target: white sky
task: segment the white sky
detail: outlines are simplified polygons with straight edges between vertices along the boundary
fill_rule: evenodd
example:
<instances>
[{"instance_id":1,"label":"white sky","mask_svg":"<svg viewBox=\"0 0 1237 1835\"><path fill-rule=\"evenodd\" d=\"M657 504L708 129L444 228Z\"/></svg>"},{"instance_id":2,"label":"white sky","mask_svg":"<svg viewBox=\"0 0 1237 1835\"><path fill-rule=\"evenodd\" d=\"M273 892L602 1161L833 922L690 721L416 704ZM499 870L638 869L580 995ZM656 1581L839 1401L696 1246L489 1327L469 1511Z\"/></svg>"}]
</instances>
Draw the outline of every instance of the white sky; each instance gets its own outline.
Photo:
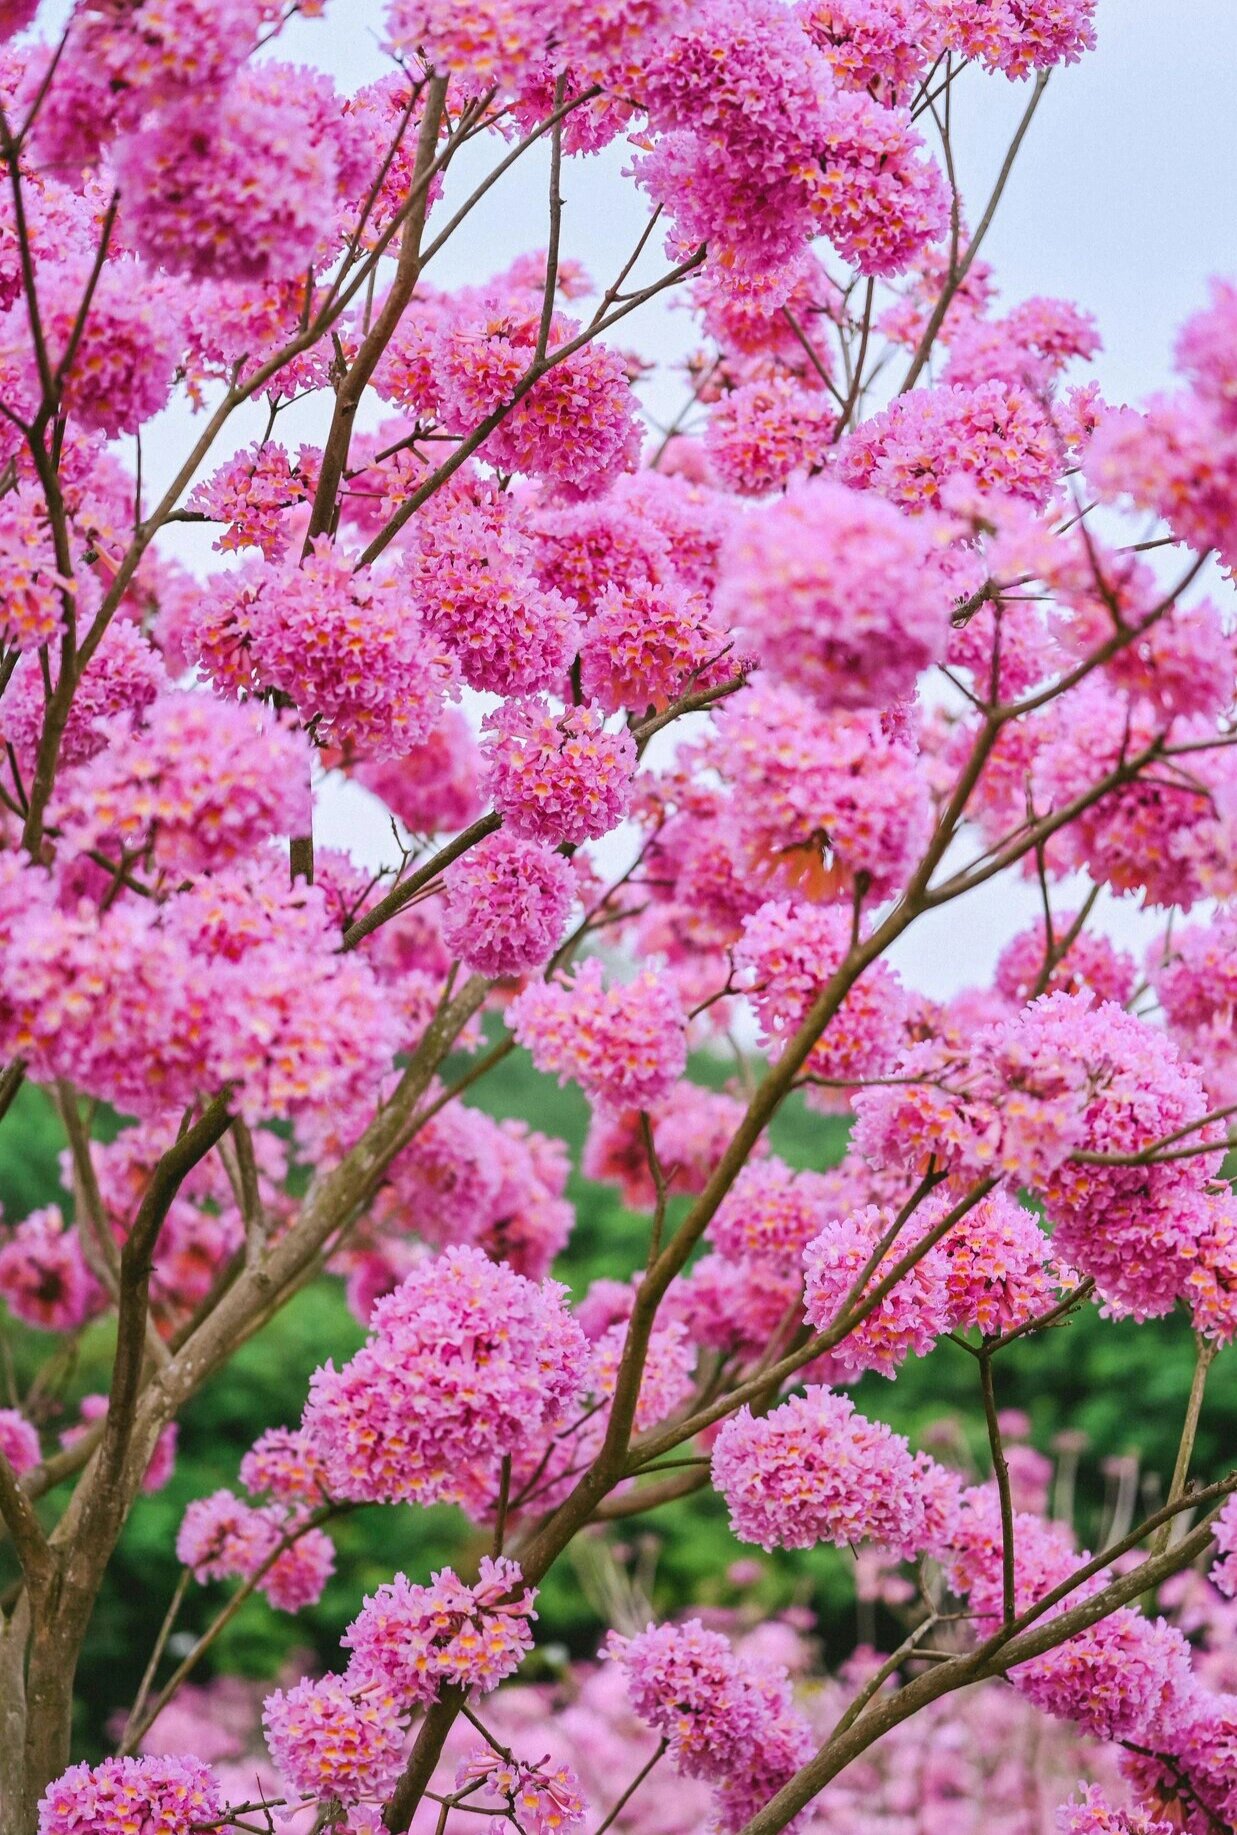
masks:
<instances>
[{"instance_id":1,"label":"white sky","mask_svg":"<svg viewBox=\"0 0 1237 1835\"><path fill-rule=\"evenodd\" d=\"M1106 348L1094 369L1109 399L1135 401L1169 382L1174 330L1204 299L1209 274L1237 274L1237 0L1099 0L1099 51L1076 67L1054 73L985 248L1007 305L1032 294L1066 295L1097 315ZM910 981L937 996L987 978L999 948L1019 922L1037 915L1037 894L1007 879L920 924L898 950L899 966ZM621 142L598 157L566 163L563 252L582 261L603 285L619 268L645 222L643 200L621 173L629 149ZM538 151L503 181L427 276L439 287L483 280L545 240L545 162ZM953 112L958 168L973 223L1028 95L1028 86L968 72L960 85ZM347 88L385 68L377 50L381 10L377 0L333 0L324 22L298 22L276 48L279 55L321 62ZM676 406L681 392L669 368L695 341L686 314L658 302L628 320L621 340L668 367L646 396L657 413ZM385 819L364 793L349 791L323 809L323 838L372 860L390 855ZM1105 923L1126 942L1142 942L1158 927L1124 901L1110 901ZM186 416L177 411L162 417L147 457L173 459L187 436ZM451 194L461 198L486 166L486 145L454 172Z\"/></svg>"}]
</instances>

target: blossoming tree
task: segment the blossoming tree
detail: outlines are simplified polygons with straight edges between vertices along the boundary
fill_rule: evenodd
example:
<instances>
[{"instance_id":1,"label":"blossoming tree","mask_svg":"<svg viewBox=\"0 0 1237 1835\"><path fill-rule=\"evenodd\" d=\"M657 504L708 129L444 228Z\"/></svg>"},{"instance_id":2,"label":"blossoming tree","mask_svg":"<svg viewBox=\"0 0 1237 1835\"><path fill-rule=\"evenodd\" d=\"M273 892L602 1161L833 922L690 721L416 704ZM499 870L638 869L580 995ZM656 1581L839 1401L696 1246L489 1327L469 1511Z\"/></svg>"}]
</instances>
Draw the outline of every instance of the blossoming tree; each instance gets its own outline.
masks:
<instances>
[{"instance_id":1,"label":"blossoming tree","mask_svg":"<svg viewBox=\"0 0 1237 1835\"><path fill-rule=\"evenodd\" d=\"M1237 560L1237 289L1220 283L1179 337L1177 390L1130 409L1065 376L1099 347L1086 313L1047 297L1000 309L982 245L1049 74L1094 46L1088 0L390 0L384 77L346 95L326 75L346 0L79 0L68 10L0 0L0 804L0 1109L33 1082L59 1110L72 1204L6 1220L0 1294L13 1317L60 1342L112 1321L111 1385L57 1421L40 1386L0 1412L0 1509L15 1575L0 1604L0 1820L14 1835L241 1829L458 1832L481 1810L526 1831L674 1830L666 1777L725 1835L825 1830L857 1759L983 1678L1123 1752L1123 1799L1090 1784L1060 1811L1069 1835L1231 1829L1237 1812L1237 1698L1214 1686L1182 1628L1153 1615L1158 1588L1219 1551L1214 1596L1233 1591L1237 1477L1194 1486L1189 1462L1209 1363L1237 1329L1237 1210L1225 1180L1237 877L1236 649L1229 609L1201 589ZM356 1505L457 1505L493 1542L475 1569L391 1580L361 1601L333 1672L268 1695L265 1759L243 1779L148 1738L202 1651L171 1667L161 1633L114 1758L71 1764L73 1674L121 1527L172 1466L177 1414L309 1280L340 1275L368 1336L355 1357L316 1371L301 1419L258 1439L230 1489L192 1503L179 1532L185 1582L226 1579L292 1613L317 1598L334 1564L331 1522ZM634 1766L586 1803L568 1720L507 1718L545 1575L588 1527L651 1513L712 1484L740 1540L769 1550L866 1544L913 1581L907 1641L838 1694L807 1699L784 1664L687 1618L612 1637L591 1711ZM1198 1344L1196 1377L1162 1507L1094 1554L1021 1493L993 1378L1003 1350L1086 1308L1140 1320L1175 1313ZM639 1265L572 1295L549 1274L572 1228L564 1144L486 1115L468 1097L516 1042L591 1103L586 1165L646 1220ZM857 1410L847 1386L945 1341L971 1360L989 1431L991 1476L977 1482ZM887 954L917 922L1002 875L1030 876L1043 916L1007 941L992 985L937 1004L905 987ZM562 165L625 137L647 224L597 286L571 257ZM438 256L517 161L549 170L544 248L454 291L436 284ZM673 288L700 328L683 413L655 444L638 410L628 318ZM1004 81L1023 84L1027 108L992 196L958 196L950 119ZM386 806L398 846L382 875L315 843L315 806L346 779ZM768 1149L768 1124L793 1092L854 1123L842 1164L793 1171ZM1141 967L1095 927L1101 892L1160 911L1162 935ZM155 476L143 430L176 400L181 462ZM173 547L181 523L207 524L221 561L197 579ZM686 1072L690 1046L735 1056L730 1089L702 1088ZM322 38L312 71L279 56L292 14ZM480 146L492 159L470 195L455 177Z\"/></svg>"}]
</instances>

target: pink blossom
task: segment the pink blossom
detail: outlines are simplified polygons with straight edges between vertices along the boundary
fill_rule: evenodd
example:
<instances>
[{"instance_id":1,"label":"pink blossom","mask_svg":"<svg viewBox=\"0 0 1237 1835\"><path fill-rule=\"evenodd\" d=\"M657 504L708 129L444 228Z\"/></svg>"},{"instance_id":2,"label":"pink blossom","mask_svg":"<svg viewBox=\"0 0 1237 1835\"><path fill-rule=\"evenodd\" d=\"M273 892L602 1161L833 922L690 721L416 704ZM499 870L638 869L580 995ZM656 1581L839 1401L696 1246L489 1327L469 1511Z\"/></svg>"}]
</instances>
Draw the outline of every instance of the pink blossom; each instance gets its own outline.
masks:
<instances>
[{"instance_id":1,"label":"pink blossom","mask_svg":"<svg viewBox=\"0 0 1237 1835\"><path fill-rule=\"evenodd\" d=\"M820 390L804 386L793 378L777 375L744 382L722 398L710 416L703 444L719 480L744 496L762 496L786 484L793 477L821 468L830 450L837 416L829 398Z\"/></svg>"},{"instance_id":2,"label":"pink blossom","mask_svg":"<svg viewBox=\"0 0 1237 1835\"><path fill-rule=\"evenodd\" d=\"M353 744L375 756L398 757L425 740L441 716L445 697L455 692L455 666L429 635L404 585L393 571L356 572L353 556L319 537L304 564L269 565L254 559L234 573L213 576L189 632L200 660L221 689L276 688L293 699L304 723L312 721L319 736L338 745Z\"/></svg>"},{"instance_id":3,"label":"pink blossom","mask_svg":"<svg viewBox=\"0 0 1237 1835\"><path fill-rule=\"evenodd\" d=\"M483 746L485 780L496 805L515 835L531 840L577 843L609 833L626 814L631 794L630 782L636 760L635 744L627 730L607 732L599 710L590 706L572 707L557 716L544 700L512 699L485 720Z\"/></svg>"},{"instance_id":4,"label":"pink blossom","mask_svg":"<svg viewBox=\"0 0 1237 1835\"><path fill-rule=\"evenodd\" d=\"M36 1329L59 1332L74 1331L103 1306L104 1296L87 1264L77 1229L68 1225L58 1208L49 1205L33 1212L18 1224L0 1245L0 1293L13 1316Z\"/></svg>"},{"instance_id":5,"label":"pink blossom","mask_svg":"<svg viewBox=\"0 0 1237 1835\"><path fill-rule=\"evenodd\" d=\"M340 109L332 82L320 72L283 63L263 62L241 70L212 106L191 95L150 117L120 138L112 152L130 234L139 251L153 262L199 279L263 281L295 278L324 257L334 238L339 167L334 135L322 130ZM255 171L269 174L260 189L251 182Z\"/></svg>"},{"instance_id":6,"label":"pink blossom","mask_svg":"<svg viewBox=\"0 0 1237 1835\"><path fill-rule=\"evenodd\" d=\"M1092 1785L1085 1788L1079 1801L1061 1805L1057 1812L1057 1828L1060 1835L1174 1835L1173 1825L1166 1821L1111 1805L1100 1787Z\"/></svg>"},{"instance_id":7,"label":"pink blossom","mask_svg":"<svg viewBox=\"0 0 1237 1835\"><path fill-rule=\"evenodd\" d=\"M13 1472L19 1477L39 1464L41 1459L39 1436L35 1427L16 1408L0 1408L0 1452L7 1461Z\"/></svg>"},{"instance_id":8,"label":"pink blossom","mask_svg":"<svg viewBox=\"0 0 1237 1835\"><path fill-rule=\"evenodd\" d=\"M481 1559L478 1583L466 1586L449 1567L434 1575L429 1586L411 1584L402 1573L369 1597L341 1641L351 1653L345 1680L357 1690L375 1688L394 1697L402 1708L433 1702L445 1685L487 1693L515 1671L532 1646L535 1590L523 1589L519 1564L507 1559Z\"/></svg>"},{"instance_id":9,"label":"pink blossom","mask_svg":"<svg viewBox=\"0 0 1237 1835\"><path fill-rule=\"evenodd\" d=\"M328 1676L317 1682L306 1679L289 1690L277 1690L265 1699L262 1719L271 1756L291 1789L317 1800L335 1798L349 1804L366 1797L384 1797L395 1783L402 1766L404 1730L394 1697L373 1689L353 1690L343 1678Z\"/></svg>"},{"instance_id":10,"label":"pink blossom","mask_svg":"<svg viewBox=\"0 0 1237 1835\"><path fill-rule=\"evenodd\" d=\"M125 717L106 727L107 747L61 776L54 810L67 851L101 850L114 860L146 858L154 869L178 878L232 863L274 834L307 833L310 821L307 748L302 738L255 703L237 707L197 693L167 692L146 707L140 726Z\"/></svg>"},{"instance_id":11,"label":"pink blossom","mask_svg":"<svg viewBox=\"0 0 1237 1835\"><path fill-rule=\"evenodd\" d=\"M517 1761L510 1762L483 1748L460 1763L456 1776L457 1789L481 1783L484 1795L504 1803L515 1826L531 1835L558 1835L580 1826L588 1807L580 1791L579 1779L569 1765L560 1765L551 1770L549 1758L532 1765Z\"/></svg>"},{"instance_id":12,"label":"pink blossom","mask_svg":"<svg viewBox=\"0 0 1237 1835\"><path fill-rule=\"evenodd\" d=\"M129 1835L133 1829L156 1829L163 1835L188 1835L195 1828L223 1817L224 1804L218 1782L207 1766L192 1756L152 1756L144 1757L106 1758L96 1768L84 1763L71 1766L49 1786L38 1804L38 1835Z\"/></svg>"},{"instance_id":13,"label":"pink blossom","mask_svg":"<svg viewBox=\"0 0 1237 1835\"><path fill-rule=\"evenodd\" d=\"M641 714L651 707L661 709L684 694L714 687L737 674L746 660L734 654L730 632L713 616L704 595L673 583L640 583L624 589L606 587L599 596L581 642L581 684L587 697L608 714L628 709Z\"/></svg>"},{"instance_id":14,"label":"pink blossom","mask_svg":"<svg viewBox=\"0 0 1237 1835\"><path fill-rule=\"evenodd\" d=\"M925 1355L951 1324L946 1262L940 1244L929 1249L892 1287L869 1313L848 1331L830 1353L839 1369L848 1376L872 1369L890 1378L908 1354ZM843 1218L830 1219L804 1250L806 1316L819 1331L832 1327L849 1307L865 1301L869 1290L891 1273L892 1266L913 1248L920 1229L901 1232L864 1282L854 1303L847 1300L884 1238L892 1232L896 1214L891 1208L868 1206Z\"/></svg>"},{"instance_id":15,"label":"pink blossom","mask_svg":"<svg viewBox=\"0 0 1237 1835\"><path fill-rule=\"evenodd\" d=\"M785 1783L812 1750L813 1742L806 1723L792 1704L789 1679L783 1669L738 1655L725 1637L694 1620L652 1627L630 1639L611 1634L604 1651L625 1670L629 1698L636 1715L665 1737L677 1772L704 1779L713 1787L717 1828L731 1835Z\"/></svg>"},{"instance_id":16,"label":"pink blossom","mask_svg":"<svg viewBox=\"0 0 1237 1835\"><path fill-rule=\"evenodd\" d=\"M670 981L648 970L631 982L606 988L601 963L592 957L581 964L571 982L532 983L508 1008L508 1021L518 1041L529 1049L538 1070L578 1081L592 1100L612 1108L647 1108L664 1099L686 1066L685 1018Z\"/></svg>"},{"instance_id":17,"label":"pink blossom","mask_svg":"<svg viewBox=\"0 0 1237 1835\"><path fill-rule=\"evenodd\" d=\"M890 896L903 882L926 835L928 815L926 787L914 754L906 745L886 737L876 714L837 710L826 716L792 688L760 681L730 698L718 712L708 754L732 789L734 816L757 869L774 881L769 891L789 890L814 899L849 899L858 876L874 898Z\"/></svg>"},{"instance_id":18,"label":"pink blossom","mask_svg":"<svg viewBox=\"0 0 1237 1835\"><path fill-rule=\"evenodd\" d=\"M916 1483L914 1462L906 1441L884 1425L857 1414L851 1400L824 1387L811 1386L762 1417L744 1407L723 1425L713 1447L712 1480L728 1504L732 1529L739 1539L765 1547L809 1547L824 1540L839 1546L866 1540L910 1557L924 1546L925 1518Z\"/></svg>"},{"instance_id":19,"label":"pink blossom","mask_svg":"<svg viewBox=\"0 0 1237 1835\"><path fill-rule=\"evenodd\" d=\"M443 939L471 972L497 977L511 976L542 966L561 942L574 896L574 879L568 861L543 843L518 839L503 830L486 837L447 869L444 878Z\"/></svg>"},{"instance_id":20,"label":"pink blossom","mask_svg":"<svg viewBox=\"0 0 1237 1835\"><path fill-rule=\"evenodd\" d=\"M563 1306L563 1289L553 1282L533 1283L466 1246L419 1267L373 1308L370 1339L342 1371L327 1363L312 1379L304 1424L319 1448L333 1496L371 1500L457 1501L478 1513L495 1497L500 1461L543 1442L580 1389L587 1359L586 1340Z\"/></svg>"},{"instance_id":21,"label":"pink blossom","mask_svg":"<svg viewBox=\"0 0 1237 1835\"><path fill-rule=\"evenodd\" d=\"M825 989L851 953L853 922L847 911L772 900L744 920L742 935L733 953L736 983L745 990L761 1024L762 1041L775 1059L793 1039ZM878 960L857 976L847 994L828 1021L806 1064L809 1074L843 1084L883 1075L899 1052L905 1020L905 995L895 970Z\"/></svg>"},{"instance_id":22,"label":"pink blossom","mask_svg":"<svg viewBox=\"0 0 1237 1835\"><path fill-rule=\"evenodd\" d=\"M933 519L913 520L877 498L819 479L790 492L777 503L741 521L727 545L718 606L754 643L766 668L823 706L880 707L913 690L920 672L944 655L949 629L950 597L934 566L939 540Z\"/></svg>"}]
</instances>

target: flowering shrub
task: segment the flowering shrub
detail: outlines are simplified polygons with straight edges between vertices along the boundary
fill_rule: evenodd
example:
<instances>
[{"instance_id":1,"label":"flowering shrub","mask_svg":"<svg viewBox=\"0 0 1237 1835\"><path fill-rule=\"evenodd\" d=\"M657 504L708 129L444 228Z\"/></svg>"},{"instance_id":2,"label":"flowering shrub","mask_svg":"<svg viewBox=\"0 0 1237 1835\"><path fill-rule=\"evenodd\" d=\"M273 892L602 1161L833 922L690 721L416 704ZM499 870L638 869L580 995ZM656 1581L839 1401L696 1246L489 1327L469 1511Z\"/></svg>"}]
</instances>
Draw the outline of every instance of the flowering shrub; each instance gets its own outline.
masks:
<instances>
[{"instance_id":1,"label":"flowering shrub","mask_svg":"<svg viewBox=\"0 0 1237 1835\"><path fill-rule=\"evenodd\" d=\"M1214 1835L1237 1819L1237 1473L1191 1476L1209 1366L1237 1332L1237 1201L1231 1188L1237 797L1237 287L1220 280L1178 338L1176 390L1127 406L1084 377L1100 333L1083 307L1047 296L1003 305L981 249L994 213L956 195L952 122L998 84L1027 82L1018 149L1049 75L1095 49L1094 0L402 0L375 7L384 74L344 93L345 0L19 0L0 23L0 1122L46 1100L60 1130L60 1191L0 1224L0 1302L44 1366L19 1383L6 1338L0 1432L0 1824L15 1835L462 1834L482 1813L532 1835L616 1828L623 1835L904 1835L911 1826L1042 1835L1045 1804L1065 1835ZM228 1483L186 1501L174 1542L183 1577L104 1756L74 1748L74 1676L125 1523L172 1479L182 1412L310 1281L341 1279L364 1341L320 1346L299 1416L260 1434ZM1171 1322L1197 1353L1175 1463L1080 1545L1056 1474L995 1400L1003 1356L1081 1314ZM710 1488L739 1540L798 1575L803 1550L852 1550L863 1646L827 1676L800 1607L760 1628L757 1555L657 1615L618 1558L620 1528ZM287 1615L352 1589L348 1626L328 1673L287 1673L232 1724L205 1661L255 1592ZM931 1001L889 957L922 920L1005 875L1032 880L1040 916L996 940L993 984ZM599 1279L567 1287L578 1196L569 1146L472 1092L517 1047L589 1112L581 1169L629 1209ZM450 287L441 253L518 160L548 175L546 246ZM576 261L569 161L622 142L643 228L596 281ZM435 1505L469 1525L452 1566L358 1576L342 1517ZM968 1372L986 1430L984 1449L879 1419L881 1384L931 1356ZM653 440L627 319L673 288L695 318L686 403ZM607 1580L612 1635L568 1671L537 1619L566 1564ZM1145 964L1116 946L1099 920L1117 900L1162 914ZM803 1167L770 1150L769 1126L800 1096L815 1133ZM206 1628L186 1644L173 1623L187 1597ZM79 1371L105 1345L107 1393ZM996 1736L1039 1757L997 1766Z\"/></svg>"}]
</instances>

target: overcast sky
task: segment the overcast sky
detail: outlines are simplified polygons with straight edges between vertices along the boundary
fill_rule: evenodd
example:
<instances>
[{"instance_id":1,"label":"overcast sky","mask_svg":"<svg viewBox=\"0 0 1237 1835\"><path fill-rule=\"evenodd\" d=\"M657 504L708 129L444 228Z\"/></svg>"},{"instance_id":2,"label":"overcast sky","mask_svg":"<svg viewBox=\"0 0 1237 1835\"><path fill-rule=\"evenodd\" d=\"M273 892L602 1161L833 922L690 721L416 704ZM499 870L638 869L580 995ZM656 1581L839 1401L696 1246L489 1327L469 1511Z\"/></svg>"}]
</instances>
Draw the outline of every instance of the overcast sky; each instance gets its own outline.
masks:
<instances>
[{"instance_id":1,"label":"overcast sky","mask_svg":"<svg viewBox=\"0 0 1237 1835\"><path fill-rule=\"evenodd\" d=\"M1099 0L1099 51L1075 67L1054 72L985 249L1007 306L1032 294L1065 295L1096 314L1106 346L1095 369L1108 399L1135 401L1168 383L1175 327L1204 301L1208 275L1237 273L1237 0ZM1037 902L1029 888L1002 882L925 922L904 941L898 956L904 973L926 991L941 994L985 978L1018 910L1033 918ZM569 161L565 171L564 253L581 260L603 285L621 265L645 220L642 198L621 175L629 150L622 141L596 158ZM545 244L545 159L532 155L501 184L429 276L438 287L484 280L522 251ZM966 72L953 111L959 174L974 222L1028 96L1028 86ZM381 72L378 0L334 0L325 22L298 22L277 48L279 54L324 63L344 88ZM695 341L686 315L658 302L630 320L623 340L666 366L646 397L658 413L680 399L672 365ZM376 858L389 853L385 823L362 793L351 793L324 810L325 836ZM1157 927L1123 900L1105 921L1131 943ZM453 176L452 193L461 196L483 168L485 147ZM178 445L184 425L168 415L158 444Z\"/></svg>"}]
</instances>

